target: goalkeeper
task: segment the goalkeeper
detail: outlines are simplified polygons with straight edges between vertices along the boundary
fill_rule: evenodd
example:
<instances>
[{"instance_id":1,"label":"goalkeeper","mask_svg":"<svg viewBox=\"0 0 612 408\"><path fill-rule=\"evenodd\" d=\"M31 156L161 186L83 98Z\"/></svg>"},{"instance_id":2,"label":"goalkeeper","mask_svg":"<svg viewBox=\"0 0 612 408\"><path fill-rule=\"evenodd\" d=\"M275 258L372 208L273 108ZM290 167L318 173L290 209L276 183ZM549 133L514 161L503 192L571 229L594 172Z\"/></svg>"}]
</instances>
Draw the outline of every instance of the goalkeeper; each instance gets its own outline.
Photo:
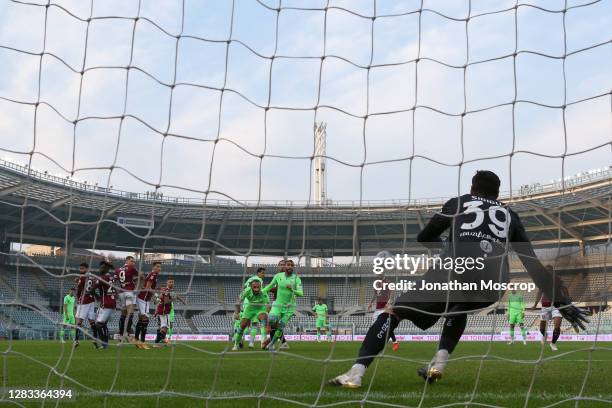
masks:
<instances>
[{"instance_id":1,"label":"goalkeeper","mask_svg":"<svg viewBox=\"0 0 612 408\"><path fill-rule=\"evenodd\" d=\"M525 346L527 344L526 339L526 330L524 324L524 316L525 306L524 299L522 295L518 293L513 289L511 293L508 297L508 314L510 329L510 340L508 344L514 344L515 326L517 323L520 328L522 337L522 341Z\"/></svg>"},{"instance_id":2,"label":"goalkeeper","mask_svg":"<svg viewBox=\"0 0 612 408\"><path fill-rule=\"evenodd\" d=\"M327 333L327 337L331 342L331 331L328 326L328 308L326 304L324 304L322 299L318 299L317 304L313 305L312 312L316 319L316 336L317 342L321 342L320 336L322 330L324 337Z\"/></svg>"},{"instance_id":3,"label":"goalkeeper","mask_svg":"<svg viewBox=\"0 0 612 408\"><path fill-rule=\"evenodd\" d=\"M76 299L74 293L75 289L71 287L69 293L64 297L63 302L63 325L60 331L60 340L64 343L64 327L75 327L75 316L74 312ZM74 330L69 329L68 332L69 332L70 340L74 340Z\"/></svg>"},{"instance_id":4,"label":"goalkeeper","mask_svg":"<svg viewBox=\"0 0 612 408\"><path fill-rule=\"evenodd\" d=\"M292 260L287 260L285 263L284 272L280 272L276 274L270 284L263 289L266 294L276 287L276 297L269 314L269 323L271 329L275 329L274 334L270 339L266 339L263 345L264 349L271 347L272 351L274 345L283 335L283 331L296 310L296 296L303 296L303 290L301 280L294 272L294 264Z\"/></svg>"},{"instance_id":5,"label":"goalkeeper","mask_svg":"<svg viewBox=\"0 0 612 408\"><path fill-rule=\"evenodd\" d=\"M576 330L585 329L586 311L573 306L559 286L554 284L554 279L537 258L518 215L498 200L500 181L497 175L490 171L478 171L473 178L470 193L451 199L444 204L441 214L435 214L416 239L428 248L444 248L440 258L451 257L454 267L436 269L435 265L426 272L416 286L421 288L423 284L446 284L452 280L461 283L493 282L504 283L509 281L509 269L506 244L510 243L536 285L554 300L560 311ZM387 308L370 327L360 349L355 363L349 371L330 380L330 384L353 388L360 387L363 375L378 353L383 350L390 334L404 318L409 320L422 330L430 329L443 315L445 319L438 348L430 364L417 372L430 382L440 379L451 354L459 342L467 323L467 314L482 310L497 302L502 294L499 290L482 290L475 292L436 290L408 291L399 296L393 306ZM455 261L459 259L483 260L483 269L462 269ZM441 236L447 229L451 230L448 239L448 245L444 245Z\"/></svg>"}]
</instances>

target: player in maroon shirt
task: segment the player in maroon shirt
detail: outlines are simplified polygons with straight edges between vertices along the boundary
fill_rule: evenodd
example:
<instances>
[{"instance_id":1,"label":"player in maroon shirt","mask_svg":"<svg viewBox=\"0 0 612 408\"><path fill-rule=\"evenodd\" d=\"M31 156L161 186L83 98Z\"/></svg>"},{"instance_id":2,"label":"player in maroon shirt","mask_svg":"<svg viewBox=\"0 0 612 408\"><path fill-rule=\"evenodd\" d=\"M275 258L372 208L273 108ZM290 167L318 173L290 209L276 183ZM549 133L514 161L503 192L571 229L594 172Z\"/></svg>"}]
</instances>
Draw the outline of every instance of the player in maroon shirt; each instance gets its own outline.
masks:
<instances>
[{"instance_id":1,"label":"player in maroon shirt","mask_svg":"<svg viewBox=\"0 0 612 408\"><path fill-rule=\"evenodd\" d=\"M74 347L78 347L82 330L81 327L84 320L88 320L90 325L93 337L95 340L97 337L97 330L95 324L95 300L93 290L94 290L95 282L89 274L89 266L85 261L79 265L79 271L81 275L75 281L77 288L76 330L75 335ZM96 348L98 345L97 341L93 341Z\"/></svg>"},{"instance_id":2,"label":"player in maroon shirt","mask_svg":"<svg viewBox=\"0 0 612 408\"><path fill-rule=\"evenodd\" d=\"M540 332L542 334L541 343L545 344L547 340L547 322L551 319L553 322L553 332L552 339L550 346L553 351L558 351L556 344L561 332L562 313L553 305L551 300L539 289L533 308L537 308L537 305L541 298ZM559 276L555 273L552 265L548 265L546 268L554 278L556 286L565 290L564 296L569 296L565 287Z\"/></svg>"},{"instance_id":3,"label":"player in maroon shirt","mask_svg":"<svg viewBox=\"0 0 612 408\"><path fill-rule=\"evenodd\" d=\"M155 315L158 319L159 327L155 341L158 344L162 342L167 343L166 336L169 325L168 313L169 314L172 308L172 302L176 299L185 305L185 301L179 296L173 292L174 283L174 279L168 278L166 286L161 289L159 296L159 301L156 308Z\"/></svg>"},{"instance_id":4,"label":"player in maroon shirt","mask_svg":"<svg viewBox=\"0 0 612 408\"><path fill-rule=\"evenodd\" d=\"M144 278L143 274L139 273L135 265L135 260L133 256L128 256L123 267L117 268L115 272L115 278L119 283L119 298L121 305L122 311L119 324L120 335L124 341L127 340L128 335L132 332L132 323L134 308L136 301L135 291L137 287L137 283ZM127 320L127 328L126 325L126 318Z\"/></svg>"},{"instance_id":5,"label":"player in maroon shirt","mask_svg":"<svg viewBox=\"0 0 612 408\"><path fill-rule=\"evenodd\" d=\"M139 293L136 301L137 303L139 314L139 319L136 325L135 332L135 336L136 340L140 339L141 344L136 345L140 348L148 348L145 343L147 330L149 322L149 317L148 315L150 307L150 300L154 293L157 287L157 281L158 277L161 272L161 262L155 261L152 265L152 270L146 277L144 281L144 287Z\"/></svg>"},{"instance_id":6,"label":"player in maroon shirt","mask_svg":"<svg viewBox=\"0 0 612 408\"><path fill-rule=\"evenodd\" d=\"M96 288L97 293L100 300L100 307L99 307L96 319L96 324L99 337L102 342L101 347L105 349L108 347L109 337L107 323L112 313L116 309L117 303L117 284L115 281L114 273L110 273L115 269L113 265L105 261L100 261L100 275L97 279Z\"/></svg>"},{"instance_id":7,"label":"player in maroon shirt","mask_svg":"<svg viewBox=\"0 0 612 408\"><path fill-rule=\"evenodd\" d=\"M373 303L376 307L372 316L372 323L374 323L380 314L384 313L386 307L390 300L391 296L391 292L385 285L384 288L374 291L374 295L368 306L367 311L371 311ZM389 338L392 342L392 350L397 351L399 347L399 343L397 340L393 331L389 332ZM376 257L392 257L391 253L387 251L381 251ZM381 275L380 281L384 284L389 282L384 275Z\"/></svg>"}]
</instances>

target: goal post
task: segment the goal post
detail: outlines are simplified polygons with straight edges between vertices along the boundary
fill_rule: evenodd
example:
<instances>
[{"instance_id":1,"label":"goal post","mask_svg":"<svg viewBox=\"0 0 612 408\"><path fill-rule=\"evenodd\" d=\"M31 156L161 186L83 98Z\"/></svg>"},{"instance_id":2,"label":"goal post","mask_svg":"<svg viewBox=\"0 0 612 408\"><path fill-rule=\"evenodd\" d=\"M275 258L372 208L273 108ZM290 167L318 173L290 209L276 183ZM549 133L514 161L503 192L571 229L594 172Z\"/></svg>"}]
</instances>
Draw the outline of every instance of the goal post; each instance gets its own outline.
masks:
<instances>
[{"instance_id":1,"label":"goal post","mask_svg":"<svg viewBox=\"0 0 612 408\"><path fill-rule=\"evenodd\" d=\"M593 383L593 374L612 374L597 356L608 353L612 330L609 306L612 229L612 166L609 1L351 1L254 0L250 1L128 1L0 0L0 357L3 369L0 403L21 405L8 392L14 388L75 388L79 404L104 407L121 403L155 405L254 406L429 405L546 406L612 403L610 392ZM545 347L527 357L496 354L510 332L505 312L507 297L469 317L464 339L470 352L450 360L467 376L441 390L421 381L407 393L399 389L399 375L431 360L420 342L437 343L444 328L444 318L423 333L408 321L397 326L400 353L383 350L357 394L328 389L326 382L351 365L372 322L371 299L381 301L372 262L379 250L414 256L433 252L417 243L417 236L448 199L469 192L471 176L485 168L500 175L503 200L520 215L539 255L553 265L579 304L594 312L585 335L572 335L566 322L560 338L581 344L551 357ZM279 260L292 260L305 292L283 310L297 315L276 327L286 327L291 349L277 353L231 352L234 333L251 333L233 320L236 303L259 264L266 266L264 288L281 269ZM96 324L98 314L64 315L71 288L99 306L101 293L83 294L78 282L82 262L92 278L104 260L121 269L127 256L136 254L137 288L142 289L153 260L162 260L156 295L142 314L137 300L123 312L116 308L106 326ZM168 335L175 343L156 354L116 342L96 355L71 341L76 329L83 342L95 341L100 325L116 336L122 326L144 328L148 341L161 346ZM327 300L333 341L317 349L310 341L316 318L304 315L318 298ZM492 231L508 229L509 210L497 205L486 213ZM541 311L527 311L528 346L537 346ZM561 392L539 377L543 364L557 364ZM517 258L507 254L513 281L532 281ZM523 373L525 381L505 380L493 365ZM260 362L252 388L241 375ZM166 320L165 300L172 299L173 321ZM393 272L387 277L394 282L412 277ZM62 341L20 342L24 340L56 338L62 332ZM473 201L467 212L484 214ZM505 390L496 396L491 379ZM521 387L518 395L508 388L512 382ZM38 373L27 383L28 369ZM296 291L296 280L284 287Z\"/></svg>"}]
</instances>

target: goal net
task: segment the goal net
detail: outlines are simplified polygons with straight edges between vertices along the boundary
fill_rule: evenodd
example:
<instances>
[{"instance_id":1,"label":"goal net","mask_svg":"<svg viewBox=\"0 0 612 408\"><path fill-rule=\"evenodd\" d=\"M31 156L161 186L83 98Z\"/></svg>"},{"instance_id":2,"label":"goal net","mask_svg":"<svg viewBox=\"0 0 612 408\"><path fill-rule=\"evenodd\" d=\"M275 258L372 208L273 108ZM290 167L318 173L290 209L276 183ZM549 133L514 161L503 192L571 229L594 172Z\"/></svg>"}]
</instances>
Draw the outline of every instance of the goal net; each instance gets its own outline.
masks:
<instances>
[{"instance_id":1,"label":"goal net","mask_svg":"<svg viewBox=\"0 0 612 408\"><path fill-rule=\"evenodd\" d=\"M452 404L499 406L595 406L612 401L604 380L609 374L612 315L608 308L612 222L612 99L610 1L356 0L230 0L224 1L0 0L0 327L2 368L1 404L68 404L68 399L40 392L70 390L79 406L251 406L441 406ZM535 292L525 292L525 352L504 344L510 340L507 297L470 315L460 346L449 361L448 383L426 384L412 374L434 355L446 315L424 332L406 320L394 330L401 346L396 353L390 344L371 365L360 390L330 389L327 381L350 368L381 300L374 289L373 257L383 249L399 255L435 254L417 243L417 235L448 199L468 193L476 170L493 170L501 180L501 199L518 213L539 258L559 276L575 302L593 313L585 331L577 334L563 321L557 355L540 342L540 313ZM147 274L156 260L162 263L155 300L169 277L174 279L174 317L167 347L149 351L111 341L109 350L92 353L93 325L65 321L65 298L79 277L79 265L85 261L94 277L102 260L121 268L127 254L136 257L136 269ZM283 332L290 348L272 352L258 350L265 335L261 322L245 329L244 351L233 352L235 302L257 267L266 267L263 285L268 285L284 259L292 260L304 290ZM508 245L511 282L528 284L532 279ZM128 324L116 309L107 323L112 339L120 339L120 328L137 324L138 310ZM147 342L160 345L155 307L151 306ZM386 276L393 284L414 279L415 273L394 270ZM322 333L312 310L319 301L328 307ZM71 341L76 327L83 344L76 349ZM544 330L551 341L553 321ZM256 335L254 350L247 344Z\"/></svg>"}]
</instances>

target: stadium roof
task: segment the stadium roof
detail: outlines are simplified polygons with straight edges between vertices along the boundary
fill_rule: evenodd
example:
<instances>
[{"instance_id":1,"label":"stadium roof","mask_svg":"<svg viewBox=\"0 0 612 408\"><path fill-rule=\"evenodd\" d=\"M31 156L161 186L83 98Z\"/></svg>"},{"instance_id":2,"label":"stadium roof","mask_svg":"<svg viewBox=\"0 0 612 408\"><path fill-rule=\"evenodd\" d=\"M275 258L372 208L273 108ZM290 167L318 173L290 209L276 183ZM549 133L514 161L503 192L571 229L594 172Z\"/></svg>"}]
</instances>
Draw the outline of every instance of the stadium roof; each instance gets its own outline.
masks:
<instances>
[{"instance_id":1,"label":"stadium roof","mask_svg":"<svg viewBox=\"0 0 612 408\"><path fill-rule=\"evenodd\" d=\"M320 206L304 203L271 203L217 202L139 194L112 190L47 175L10 162L0 161L0 231L3 241L18 242L23 238L24 243L123 251L137 251L213 255L276 255L351 256L358 252L363 255L371 255L382 248L398 251L416 249L415 237L429 217L440 208L443 201L418 201L335 203ZM612 183L612 168L546 186L538 185L513 193L507 201L520 216L533 242L538 245L568 244L582 246L611 239Z\"/></svg>"}]
</instances>

